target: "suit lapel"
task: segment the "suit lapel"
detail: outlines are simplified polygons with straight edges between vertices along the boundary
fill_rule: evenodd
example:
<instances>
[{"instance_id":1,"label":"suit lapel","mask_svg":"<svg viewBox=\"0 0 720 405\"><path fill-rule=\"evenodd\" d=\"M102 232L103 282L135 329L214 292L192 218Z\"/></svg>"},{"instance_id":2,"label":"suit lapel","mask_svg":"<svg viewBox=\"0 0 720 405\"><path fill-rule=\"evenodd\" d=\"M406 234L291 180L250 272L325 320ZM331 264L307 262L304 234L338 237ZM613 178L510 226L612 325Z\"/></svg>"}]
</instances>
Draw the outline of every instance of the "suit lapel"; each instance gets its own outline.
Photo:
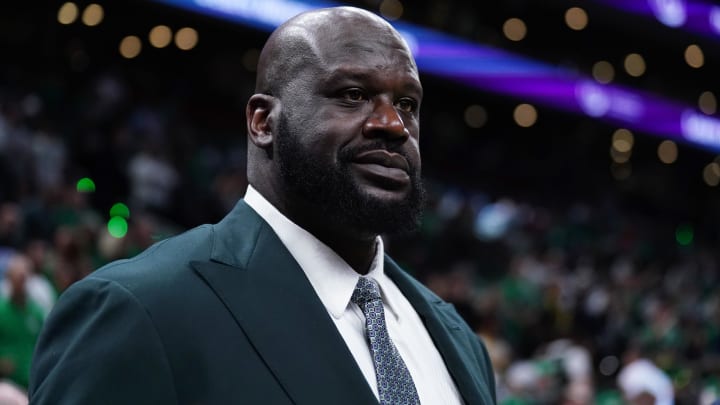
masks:
<instances>
[{"instance_id":1,"label":"suit lapel","mask_svg":"<svg viewBox=\"0 0 720 405\"><path fill-rule=\"evenodd\" d=\"M365 404L377 402L373 394L345 343L302 270L268 225L251 209L242 200L233 212L215 227L213 262L192 262L194 268L225 304L257 351L293 401L300 404L334 403Z\"/></svg>"},{"instance_id":2,"label":"suit lapel","mask_svg":"<svg viewBox=\"0 0 720 405\"><path fill-rule=\"evenodd\" d=\"M385 264L385 272L396 284L423 320L425 325L444 361L448 370L453 378L462 397L467 404L494 404L489 390L495 387L487 387L485 382L480 379L482 365L474 354L469 359L467 353L472 352L467 333L449 312L454 312L451 305L443 301L439 298L423 291L424 287L404 273L392 260L386 257ZM466 349L461 351L461 346Z\"/></svg>"}]
</instances>

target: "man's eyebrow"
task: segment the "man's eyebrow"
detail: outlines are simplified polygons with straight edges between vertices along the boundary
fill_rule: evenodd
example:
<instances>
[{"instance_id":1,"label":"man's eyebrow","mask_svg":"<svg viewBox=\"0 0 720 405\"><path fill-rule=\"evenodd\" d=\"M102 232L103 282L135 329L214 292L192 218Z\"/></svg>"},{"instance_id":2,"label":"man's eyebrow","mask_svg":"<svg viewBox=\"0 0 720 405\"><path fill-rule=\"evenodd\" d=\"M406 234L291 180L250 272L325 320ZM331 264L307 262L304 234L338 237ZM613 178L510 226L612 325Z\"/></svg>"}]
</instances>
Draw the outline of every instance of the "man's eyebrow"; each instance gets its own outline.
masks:
<instances>
[{"instance_id":1,"label":"man's eyebrow","mask_svg":"<svg viewBox=\"0 0 720 405\"><path fill-rule=\"evenodd\" d=\"M330 72L324 82L331 85L337 84L345 80L363 82L372 81L376 79L376 74L373 70L351 66L341 66ZM418 96L422 96L423 90L421 85L417 79L409 79L401 86L405 91L418 93ZM408 74L408 78L412 77L412 75Z\"/></svg>"}]
</instances>

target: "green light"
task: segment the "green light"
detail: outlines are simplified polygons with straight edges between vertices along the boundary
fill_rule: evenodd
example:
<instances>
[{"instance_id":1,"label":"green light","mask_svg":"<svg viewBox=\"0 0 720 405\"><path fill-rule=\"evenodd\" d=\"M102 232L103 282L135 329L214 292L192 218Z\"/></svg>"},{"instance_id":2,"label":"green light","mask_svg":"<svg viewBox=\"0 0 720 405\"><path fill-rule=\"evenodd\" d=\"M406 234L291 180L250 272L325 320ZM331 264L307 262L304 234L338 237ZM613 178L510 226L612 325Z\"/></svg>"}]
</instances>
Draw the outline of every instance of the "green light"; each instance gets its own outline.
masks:
<instances>
[{"instance_id":1,"label":"green light","mask_svg":"<svg viewBox=\"0 0 720 405\"><path fill-rule=\"evenodd\" d=\"M684 224L677 227L675 234L676 240L679 245L683 246L687 246L693 243L694 235L693 228L689 225Z\"/></svg>"},{"instance_id":2,"label":"green light","mask_svg":"<svg viewBox=\"0 0 720 405\"><path fill-rule=\"evenodd\" d=\"M109 213L111 218L112 217L121 217L127 219L130 217L130 212L128 206L123 203L119 202L114 204L111 208Z\"/></svg>"},{"instance_id":3,"label":"green light","mask_svg":"<svg viewBox=\"0 0 720 405\"><path fill-rule=\"evenodd\" d=\"M96 190L95 183L94 184L93 180L87 177L84 177L77 182L76 188L78 192L86 193L93 192Z\"/></svg>"},{"instance_id":4,"label":"green light","mask_svg":"<svg viewBox=\"0 0 720 405\"><path fill-rule=\"evenodd\" d=\"M118 238L123 238L127 234L128 228L128 222L124 218L117 216L111 218L108 222L108 231L113 237Z\"/></svg>"}]
</instances>

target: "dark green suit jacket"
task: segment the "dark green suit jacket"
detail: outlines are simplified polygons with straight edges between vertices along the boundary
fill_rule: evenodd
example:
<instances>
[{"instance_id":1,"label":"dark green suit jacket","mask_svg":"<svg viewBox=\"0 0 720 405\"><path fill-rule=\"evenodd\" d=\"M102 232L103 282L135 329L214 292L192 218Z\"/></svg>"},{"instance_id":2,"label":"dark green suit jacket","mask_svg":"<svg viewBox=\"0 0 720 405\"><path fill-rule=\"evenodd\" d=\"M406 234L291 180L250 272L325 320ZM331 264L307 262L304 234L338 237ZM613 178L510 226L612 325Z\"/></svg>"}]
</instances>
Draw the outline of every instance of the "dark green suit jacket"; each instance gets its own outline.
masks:
<instances>
[{"instance_id":1,"label":"dark green suit jacket","mask_svg":"<svg viewBox=\"0 0 720 405\"><path fill-rule=\"evenodd\" d=\"M156 244L135 258L111 263L69 288L55 306L38 341L32 367L30 387L31 403L41 405L86 404L118 405L143 404L367 404L378 403L347 347L304 273L270 227L243 200L217 225L205 225ZM422 318L467 404L495 404L494 381L486 350L450 304L444 302L386 258L385 269Z\"/></svg>"}]
</instances>

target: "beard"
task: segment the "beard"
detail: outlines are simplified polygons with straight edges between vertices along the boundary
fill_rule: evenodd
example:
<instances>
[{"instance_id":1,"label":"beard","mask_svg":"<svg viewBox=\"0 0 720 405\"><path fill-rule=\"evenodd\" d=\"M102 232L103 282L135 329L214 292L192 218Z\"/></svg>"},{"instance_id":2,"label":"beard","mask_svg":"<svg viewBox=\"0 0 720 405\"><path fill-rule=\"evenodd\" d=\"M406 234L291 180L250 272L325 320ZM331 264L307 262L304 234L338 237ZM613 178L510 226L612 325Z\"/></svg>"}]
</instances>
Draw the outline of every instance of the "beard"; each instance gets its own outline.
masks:
<instances>
[{"instance_id":1,"label":"beard","mask_svg":"<svg viewBox=\"0 0 720 405\"><path fill-rule=\"evenodd\" d=\"M407 197L399 201L390 201L376 197L362 190L353 177L350 168L353 157L363 151L377 149L388 149L386 143L381 141L358 148L346 148L339 151L336 163L319 160L299 142L300 131L294 131L289 126L287 118L281 114L276 131L276 145L281 178L286 189L296 198L300 198L319 215L328 221L355 231L374 234L404 234L416 230L419 224L425 199L425 192L418 167L411 166L408 174L411 180L411 187ZM402 155L411 162L403 152L392 150Z\"/></svg>"}]
</instances>

